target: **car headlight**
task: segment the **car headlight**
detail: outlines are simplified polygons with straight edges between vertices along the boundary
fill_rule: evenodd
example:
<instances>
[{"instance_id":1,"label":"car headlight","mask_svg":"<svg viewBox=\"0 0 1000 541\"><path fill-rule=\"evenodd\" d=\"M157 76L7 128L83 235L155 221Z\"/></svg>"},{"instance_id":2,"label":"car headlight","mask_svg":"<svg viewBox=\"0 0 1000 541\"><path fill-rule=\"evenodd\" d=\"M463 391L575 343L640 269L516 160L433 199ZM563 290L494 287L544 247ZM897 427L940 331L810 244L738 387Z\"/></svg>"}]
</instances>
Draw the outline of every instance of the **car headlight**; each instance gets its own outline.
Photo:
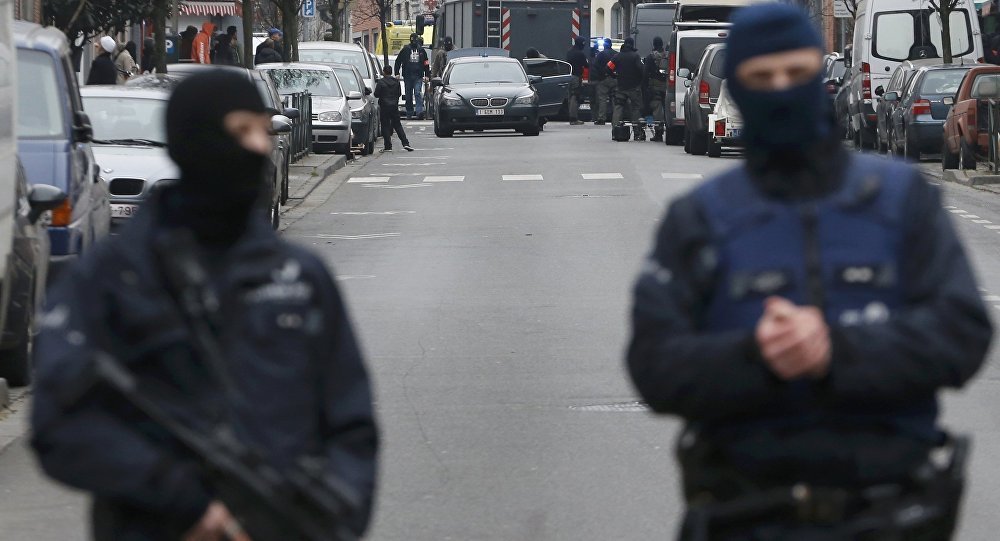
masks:
<instances>
[{"instance_id":1,"label":"car headlight","mask_svg":"<svg viewBox=\"0 0 1000 541\"><path fill-rule=\"evenodd\" d=\"M323 112L318 115L318 120L322 122L337 122L342 121L343 117L341 113L336 111L330 111L326 112Z\"/></svg>"},{"instance_id":2,"label":"car headlight","mask_svg":"<svg viewBox=\"0 0 1000 541\"><path fill-rule=\"evenodd\" d=\"M352 119L361 119L362 117L363 109L358 109L360 110L355 110L351 112L351 115Z\"/></svg>"},{"instance_id":3,"label":"car headlight","mask_svg":"<svg viewBox=\"0 0 1000 541\"><path fill-rule=\"evenodd\" d=\"M536 103L537 99L536 93L528 95L517 97L514 101L514 105L532 105Z\"/></svg>"},{"instance_id":4,"label":"car headlight","mask_svg":"<svg viewBox=\"0 0 1000 541\"><path fill-rule=\"evenodd\" d=\"M459 106L463 104L463 100L461 98L449 96L444 96L443 101L444 105L449 106Z\"/></svg>"}]
</instances>

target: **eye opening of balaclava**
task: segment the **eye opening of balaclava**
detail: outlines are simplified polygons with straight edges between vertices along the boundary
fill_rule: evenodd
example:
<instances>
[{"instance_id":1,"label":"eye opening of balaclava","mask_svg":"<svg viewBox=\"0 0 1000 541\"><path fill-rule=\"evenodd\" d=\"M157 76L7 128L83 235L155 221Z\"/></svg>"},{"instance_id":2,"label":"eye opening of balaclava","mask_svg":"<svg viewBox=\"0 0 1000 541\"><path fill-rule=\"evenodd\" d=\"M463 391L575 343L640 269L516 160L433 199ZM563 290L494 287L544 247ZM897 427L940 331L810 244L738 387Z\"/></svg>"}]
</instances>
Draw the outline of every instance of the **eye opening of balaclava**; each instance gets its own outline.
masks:
<instances>
[{"instance_id":1,"label":"eye opening of balaclava","mask_svg":"<svg viewBox=\"0 0 1000 541\"><path fill-rule=\"evenodd\" d=\"M168 105L166 122L169 154L180 168L181 178L172 191L167 208L170 220L175 224L190 227L199 238L223 242L234 240L246 227L249 216L265 192L263 174L266 161L269 157L247 149L225 129L224 120L229 113L237 111L268 113L264 103L255 86L243 70L219 68L191 76L180 83L173 92Z\"/></svg>"},{"instance_id":2,"label":"eye opening of balaclava","mask_svg":"<svg viewBox=\"0 0 1000 541\"><path fill-rule=\"evenodd\" d=\"M738 65L752 57L814 47L822 53L823 45L820 35L802 10L789 4L770 3L756 5L738 10L731 19L733 25L727 38L725 71L728 89L744 118L743 139L749 150L768 152L800 152L823 139L830 133L831 127L828 118L829 103L823 88L821 71L810 81L790 88L776 91L752 90L743 85L736 75Z\"/></svg>"}]
</instances>

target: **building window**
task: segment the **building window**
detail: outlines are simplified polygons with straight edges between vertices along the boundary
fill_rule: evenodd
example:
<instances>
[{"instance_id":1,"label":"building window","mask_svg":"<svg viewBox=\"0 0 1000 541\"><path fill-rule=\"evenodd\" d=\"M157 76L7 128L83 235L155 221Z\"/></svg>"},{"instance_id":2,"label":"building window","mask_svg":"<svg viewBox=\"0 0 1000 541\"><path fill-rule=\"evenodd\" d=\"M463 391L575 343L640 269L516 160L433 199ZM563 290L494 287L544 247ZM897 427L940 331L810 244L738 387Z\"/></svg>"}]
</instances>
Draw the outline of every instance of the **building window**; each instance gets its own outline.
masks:
<instances>
[{"instance_id":1,"label":"building window","mask_svg":"<svg viewBox=\"0 0 1000 541\"><path fill-rule=\"evenodd\" d=\"M604 8L599 8L596 10L594 33L595 35L600 36L604 36L607 30L605 26L605 12Z\"/></svg>"},{"instance_id":2,"label":"building window","mask_svg":"<svg viewBox=\"0 0 1000 541\"><path fill-rule=\"evenodd\" d=\"M610 34L616 38L621 39L623 35L622 16L622 8L620 4L616 3L611 8Z\"/></svg>"}]
</instances>

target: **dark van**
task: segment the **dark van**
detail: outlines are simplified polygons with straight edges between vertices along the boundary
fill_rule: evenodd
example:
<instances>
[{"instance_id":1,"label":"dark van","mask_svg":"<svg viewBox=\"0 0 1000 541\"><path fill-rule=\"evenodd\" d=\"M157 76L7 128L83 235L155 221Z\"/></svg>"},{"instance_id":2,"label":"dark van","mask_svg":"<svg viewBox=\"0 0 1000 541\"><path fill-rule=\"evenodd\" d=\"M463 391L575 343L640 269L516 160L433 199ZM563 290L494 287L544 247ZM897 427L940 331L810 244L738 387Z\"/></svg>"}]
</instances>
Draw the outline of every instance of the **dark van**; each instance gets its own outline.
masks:
<instances>
[{"instance_id":1,"label":"dark van","mask_svg":"<svg viewBox=\"0 0 1000 541\"><path fill-rule=\"evenodd\" d=\"M90 120L84 112L75 73L71 66L69 48L64 34L56 29L20 21L13 24L17 58L19 95L31 98L19 100L17 117L18 151L30 185L51 184L68 195L64 203L52 212L49 230L51 245L51 262L50 277L56 275L61 267L76 258L109 232L111 215L108 191L101 177L90 146L93 135Z\"/></svg>"}]
</instances>

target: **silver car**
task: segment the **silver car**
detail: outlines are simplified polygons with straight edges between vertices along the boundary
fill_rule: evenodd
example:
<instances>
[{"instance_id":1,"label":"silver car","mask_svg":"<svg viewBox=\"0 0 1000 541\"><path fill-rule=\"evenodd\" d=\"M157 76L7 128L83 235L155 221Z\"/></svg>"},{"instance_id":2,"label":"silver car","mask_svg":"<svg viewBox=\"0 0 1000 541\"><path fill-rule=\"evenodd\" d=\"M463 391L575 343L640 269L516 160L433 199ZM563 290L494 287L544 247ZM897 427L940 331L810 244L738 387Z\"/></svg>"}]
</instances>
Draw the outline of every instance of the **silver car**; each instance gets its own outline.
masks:
<instances>
[{"instance_id":1,"label":"silver car","mask_svg":"<svg viewBox=\"0 0 1000 541\"><path fill-rule=\"evenodd\" d=\"M306 91L311 94L312 112L313 152L332 151L339 154L350 155L352 143L351 110L347 97L333 68L322 64L296 63L275 64L261 64L255 68L268 74L282 96Z\"/></svg>"}]
</instances>

